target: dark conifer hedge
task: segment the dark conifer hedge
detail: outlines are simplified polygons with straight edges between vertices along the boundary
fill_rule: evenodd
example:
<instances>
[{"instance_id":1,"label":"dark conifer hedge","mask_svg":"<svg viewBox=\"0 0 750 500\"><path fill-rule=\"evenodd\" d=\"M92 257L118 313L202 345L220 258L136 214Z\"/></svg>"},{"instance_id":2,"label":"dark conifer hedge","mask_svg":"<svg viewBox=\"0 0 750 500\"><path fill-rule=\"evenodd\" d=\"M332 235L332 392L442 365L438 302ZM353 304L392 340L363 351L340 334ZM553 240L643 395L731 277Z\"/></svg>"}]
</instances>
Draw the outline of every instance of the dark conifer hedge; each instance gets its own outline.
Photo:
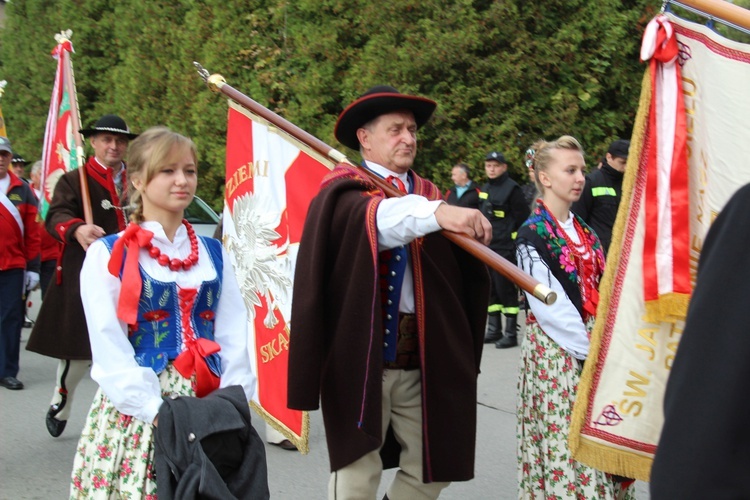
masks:
<instances>
[{"instance_id":1,"label":"dark conifer hedge","mask_svg":"<svg viewBox=\"0 0 750 500\"><path fill-rule=\"evenodd\" d=\"M227 104L207 89L191 65L195 59L211 71L223 74L230 84L335 147L333 128L339 111L372 84L386 84L435 99L440 105L432 121L421 131L418 164L422 174L447 187L451 165L461 160L473 166L475 180L483 179L483 156L490 150L502 150L511 162L511 174L523 181L522 153L533 140L568 134L578 137L588 152L589 165L595 165L612 139L630 136L644 69L637 58L642 30L662 4L654 0L420 0L249 0L241 2L210 0L23 0L6 4L6 27L0 35L0 78L9 82L2 106L11 140L27 158L39 159L55 69L50 53L55 44L53 35L63 29L73 29L74 65L83 125L90 125L103 113L120 113L136 132L161 123L193 137L202 155L199 194L217 208L221 205Z\"/></svg>"}]
</instances>

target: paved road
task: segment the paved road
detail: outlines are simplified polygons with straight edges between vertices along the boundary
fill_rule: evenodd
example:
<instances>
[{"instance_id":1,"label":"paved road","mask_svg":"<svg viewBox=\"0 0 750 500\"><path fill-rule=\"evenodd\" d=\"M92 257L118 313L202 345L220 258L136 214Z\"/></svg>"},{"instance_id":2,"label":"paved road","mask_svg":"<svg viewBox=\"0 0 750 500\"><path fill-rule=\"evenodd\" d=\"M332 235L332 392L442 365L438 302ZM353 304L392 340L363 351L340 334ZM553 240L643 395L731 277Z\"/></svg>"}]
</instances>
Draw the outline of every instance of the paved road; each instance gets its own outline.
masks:
<instances>
[{"instance_id":1,"label":"paved road","mask_svg":"<svg viewBox=\"0 0 750 500\"><path fill-rule=\"evenodd\" d=\"M0 387L0 500L50 500L67 498L70 473L76 445L88 408L96 389L95 383L87 376L78 390L68 425L62 436L56 439L50 437L45 428L44 419L51 394L56 361L24 350L29 329L23 335L20 378L26 386L25 390L13 392ZM476 474L475 480L450 485L440 498L449 500L516 499L515 403L518 348L500 350L489 344L484 352L479 384L478 427ZM329 469L321 415L319 411L311 414L310 453L306 456L267 445L270 490L272 498L286 500L325 498ZM648 500L647 485L640 483L638 487L638 499ZM392 474L386 474L380 490L384 492ZM256 415L255 421L262 436L264 427Z\"/></svg>"}]
</instances>

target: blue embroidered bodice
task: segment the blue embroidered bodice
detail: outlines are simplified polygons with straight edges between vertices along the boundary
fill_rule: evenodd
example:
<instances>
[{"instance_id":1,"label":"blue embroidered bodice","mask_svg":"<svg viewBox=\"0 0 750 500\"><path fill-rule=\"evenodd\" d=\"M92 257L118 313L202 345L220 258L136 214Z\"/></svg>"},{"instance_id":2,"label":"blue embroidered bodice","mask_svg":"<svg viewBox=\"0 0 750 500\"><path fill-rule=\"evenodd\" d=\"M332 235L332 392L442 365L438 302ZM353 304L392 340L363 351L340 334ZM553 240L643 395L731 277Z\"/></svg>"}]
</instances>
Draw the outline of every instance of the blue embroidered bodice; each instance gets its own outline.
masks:
<instances>
[{"instance_id":1,"label":"blue embroidered bodice","mask_svg":"<svg viewBox=\"0 0 750 500\"><path fill-rule=\"evenodd\" d=\"M184 318L183 310L187 304L181 303L181 291L175 282L162 282L148 275L139 264L139 269L143 283L138 308L137 323L128 327L128 338L135 351L135 359L141 367L150 367L159 375L183 350L183 328L192 329L196 337L214 341L214 321L221 291L221 280L223 269L223 261L220 242L216 239L199 236L206 248L216 271L216 278L202 283L198 289L188 314L190 318ZM221 377L221 362L218 352L205 357L209 368L217 377ZM110 253L118 235L112 235L102 238ZM185 320L190 322L183 326Z\"/></svg>"}]
</instances>

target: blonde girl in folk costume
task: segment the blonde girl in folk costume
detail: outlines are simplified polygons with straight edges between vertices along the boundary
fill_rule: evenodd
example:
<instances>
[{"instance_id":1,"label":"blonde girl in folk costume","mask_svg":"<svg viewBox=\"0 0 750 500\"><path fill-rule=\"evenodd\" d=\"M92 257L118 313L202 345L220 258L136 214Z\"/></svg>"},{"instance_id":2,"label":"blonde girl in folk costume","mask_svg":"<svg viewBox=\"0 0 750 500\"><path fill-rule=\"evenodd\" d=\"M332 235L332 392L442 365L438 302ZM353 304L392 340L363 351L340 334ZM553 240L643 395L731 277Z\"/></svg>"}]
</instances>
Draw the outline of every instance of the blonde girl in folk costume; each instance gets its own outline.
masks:
<instances>
[{"instance_id":1,"label":"blonde girl in folk costume","mask_svg":"<svg viewBox=\"0 0 750 500\"><path fill-rule=\"evenodd\" d=\"M126 231L97 240L88 248L81 274L81 294L90 337L93 360L91 375L99 386L78 445L72 475L71 498L156 498L157 491L154 464L154 435L164 395L205 396L217 388L240 385L248 401L254 397L255 380L247 348L246 311L230 261L217 240L197 236L182 214L195 195L198 174L196 149L193 141L162 126L147 130L131 143L126 174L134 189L130 200L135 209Z\"/></svg>"},{"instance_id":2,"label":"blonde girl in folk costume","mask_svg":"<svg viewBox=\"0 0 750 500\"><path fill-rule=\"evenodd\" d=\"M584 153L578 141L570 136L563 136L553 142L539 141L527 152L527 163L534 171L541 197L531 215L518 231L517 242L518 265L557 293L558 298L554 305L548 306L526 293L529 308L526 337L522 345L519 379L518 420L519 498L540 499L594 499L633 498L632 484L618 482L609 475L574 461L568 446L570 421L582 367L587 355L598 301L598 289L605 262L599 238L587 225L570 211L572 203L578 200L584 187Z\"/></svg>"}]
</instances>

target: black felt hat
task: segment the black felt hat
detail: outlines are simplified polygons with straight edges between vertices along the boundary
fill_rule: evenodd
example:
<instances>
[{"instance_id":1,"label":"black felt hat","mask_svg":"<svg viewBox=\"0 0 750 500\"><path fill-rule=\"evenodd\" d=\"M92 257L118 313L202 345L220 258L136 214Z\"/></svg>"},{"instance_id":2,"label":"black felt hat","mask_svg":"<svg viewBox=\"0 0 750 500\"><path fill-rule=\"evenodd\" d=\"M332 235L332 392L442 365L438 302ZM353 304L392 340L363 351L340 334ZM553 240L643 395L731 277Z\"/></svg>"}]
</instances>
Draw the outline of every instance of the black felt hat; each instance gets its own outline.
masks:
<instances>
[{"instance_id":1,"label":"black felt hat","mask_svg":"<svg viewBox=\"0 0 750 500\"><path fill-rule=\"evenodd\" d=\"M100 133L111 133L124 135L129 139L135 139L138 135L131 132L122 118L116 115L109 114L103 116L95 123L93 127L86 129L81 129L80 132L84 137L90 137Z\"/></svg>"},{"instance_id":2,"label":"black felt hat","mask_svg":"<svg viewBox=\"0 0 750 500\"><path fill-rule=\"evenodd\" d=\"M396 89L390 86L380 85L371 88L340 113L334 131L334 135L339 142L352 149L359 150L360 145L357 136L357 130L370 121L381 115L402 110L407 110L413 113L418 129L430 119L437 105L434 101L423 97L402 94Z\"/></svg>"}]
</instances>

